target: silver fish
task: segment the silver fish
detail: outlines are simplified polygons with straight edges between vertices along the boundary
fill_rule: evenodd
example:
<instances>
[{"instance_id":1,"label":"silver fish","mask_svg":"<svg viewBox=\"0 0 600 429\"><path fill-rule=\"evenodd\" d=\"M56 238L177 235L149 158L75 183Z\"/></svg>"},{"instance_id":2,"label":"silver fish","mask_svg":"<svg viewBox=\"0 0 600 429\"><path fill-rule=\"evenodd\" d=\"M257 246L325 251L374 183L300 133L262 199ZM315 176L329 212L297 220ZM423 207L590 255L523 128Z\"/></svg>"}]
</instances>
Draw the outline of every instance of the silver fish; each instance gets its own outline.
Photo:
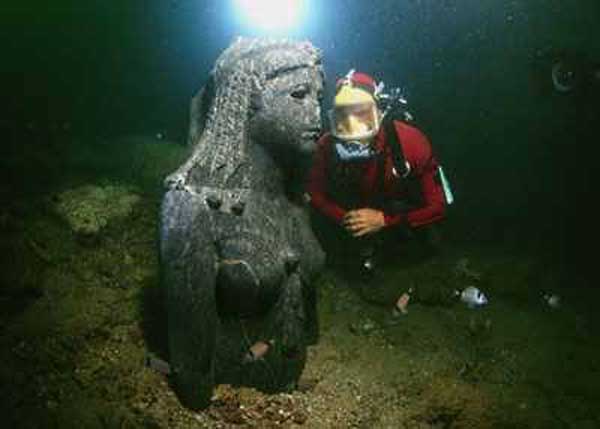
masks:
<instances>
[{"instance_id":1,"label":"silver fish","mask_svg":"<svg viewBox=\"0 0 600 429\"><path fill-rule=\"evenodd\" d=\"M556 294L552 293L553 294L544 294L543 296L543 300L552 308L559 308L561 304L560 296Z\"/></svg>"},{"instance_id":2,"label":"silver fish","mask_svg":"<svg viewBox=\"0 0 600 429\"><path fill-rule=\"evenodd\" d=\"M460 300L466 304L470 308L474 308L482 306L488 303L487 297L477 288L473 286L469 286L462 291L455 291L455 295L460 297Z\"/></svg>"}]
</instances>

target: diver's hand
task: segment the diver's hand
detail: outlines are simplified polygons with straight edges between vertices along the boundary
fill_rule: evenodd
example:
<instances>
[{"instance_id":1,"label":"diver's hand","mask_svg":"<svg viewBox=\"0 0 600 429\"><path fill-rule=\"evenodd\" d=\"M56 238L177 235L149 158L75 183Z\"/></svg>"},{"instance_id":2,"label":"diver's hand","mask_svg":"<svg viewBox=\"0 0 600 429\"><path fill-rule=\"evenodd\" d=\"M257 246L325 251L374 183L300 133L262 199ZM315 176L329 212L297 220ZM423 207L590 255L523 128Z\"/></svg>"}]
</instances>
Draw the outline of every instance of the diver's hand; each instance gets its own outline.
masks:
<instances>
[{"instance_id":1,"label":"diver's hand","mask_svg":"<svg viewBox=\"0 0 600 429\"><path fill-rule=\"evenodd\" d=\"M385 226L385 220L383 212L378 210L366 208L348 211L343 219L343 224L347 231L348 231L355 237L359 237L367 234L371 234L377 232Z\"/></svg>"}]
</instances>

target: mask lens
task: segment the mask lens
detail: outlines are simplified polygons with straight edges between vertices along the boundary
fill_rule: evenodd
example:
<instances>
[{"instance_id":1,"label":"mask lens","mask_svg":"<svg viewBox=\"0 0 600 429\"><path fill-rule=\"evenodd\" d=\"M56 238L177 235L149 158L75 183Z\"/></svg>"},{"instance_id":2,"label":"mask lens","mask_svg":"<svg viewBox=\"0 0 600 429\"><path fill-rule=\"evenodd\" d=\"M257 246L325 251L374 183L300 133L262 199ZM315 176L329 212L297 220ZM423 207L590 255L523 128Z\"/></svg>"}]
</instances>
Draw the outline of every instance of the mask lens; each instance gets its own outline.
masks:
<instances>
[{"instance_id":1,"label":"mask lens","mask_svg":"<svg viewBox=\"0 0 600 429\"><path fill-rule=\"evenodd\" d=\"M338 134L343 137L360 139L363 136L373 132L376 125L375 110L372 104L360 104L348 106L339 106L334 109L335 128Z\"/></svg>"}]
</instances>

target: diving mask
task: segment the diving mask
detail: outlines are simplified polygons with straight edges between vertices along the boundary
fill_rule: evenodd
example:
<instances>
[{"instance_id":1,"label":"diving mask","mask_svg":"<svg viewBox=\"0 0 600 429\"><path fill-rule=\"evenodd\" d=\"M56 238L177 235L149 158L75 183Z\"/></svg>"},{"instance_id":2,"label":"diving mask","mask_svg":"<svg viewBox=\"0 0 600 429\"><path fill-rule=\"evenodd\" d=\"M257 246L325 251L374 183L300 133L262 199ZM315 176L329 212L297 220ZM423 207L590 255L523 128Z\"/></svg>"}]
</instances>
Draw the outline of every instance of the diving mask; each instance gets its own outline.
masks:
<instances>
[{"instance_id":1,"label":"diving mask","mask_svg":"<svg viewBox=\"0 0 600 429\"><path fill-rule=\"evenodd\" d=\"M380 115L375 103L366 102L358 104L335 106L329 113L332 133L337 139L347 141L358 141L370 139L376 135L379 129L380 123Z\"/></svg>"}]
</instances>

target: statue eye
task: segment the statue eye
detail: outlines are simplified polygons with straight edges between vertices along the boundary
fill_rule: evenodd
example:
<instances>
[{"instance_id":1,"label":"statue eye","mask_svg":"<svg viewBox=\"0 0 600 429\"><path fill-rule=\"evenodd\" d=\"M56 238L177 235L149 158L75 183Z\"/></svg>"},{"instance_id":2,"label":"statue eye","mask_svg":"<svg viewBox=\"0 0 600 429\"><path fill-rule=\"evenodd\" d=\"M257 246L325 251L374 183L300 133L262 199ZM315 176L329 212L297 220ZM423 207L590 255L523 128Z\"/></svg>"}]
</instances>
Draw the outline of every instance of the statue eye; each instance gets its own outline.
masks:
<instances>
[{"instance_id":1,"label":"statue eye","mask_svg":"<svg viewBox=\"0 0 600 429\"><path fill-rule=\"evenodd\" d=\"M309 91L307 87L300 87L291 92L291 96L296 99L304 99L307 95Z\"/></svg>"}]
</instances>

